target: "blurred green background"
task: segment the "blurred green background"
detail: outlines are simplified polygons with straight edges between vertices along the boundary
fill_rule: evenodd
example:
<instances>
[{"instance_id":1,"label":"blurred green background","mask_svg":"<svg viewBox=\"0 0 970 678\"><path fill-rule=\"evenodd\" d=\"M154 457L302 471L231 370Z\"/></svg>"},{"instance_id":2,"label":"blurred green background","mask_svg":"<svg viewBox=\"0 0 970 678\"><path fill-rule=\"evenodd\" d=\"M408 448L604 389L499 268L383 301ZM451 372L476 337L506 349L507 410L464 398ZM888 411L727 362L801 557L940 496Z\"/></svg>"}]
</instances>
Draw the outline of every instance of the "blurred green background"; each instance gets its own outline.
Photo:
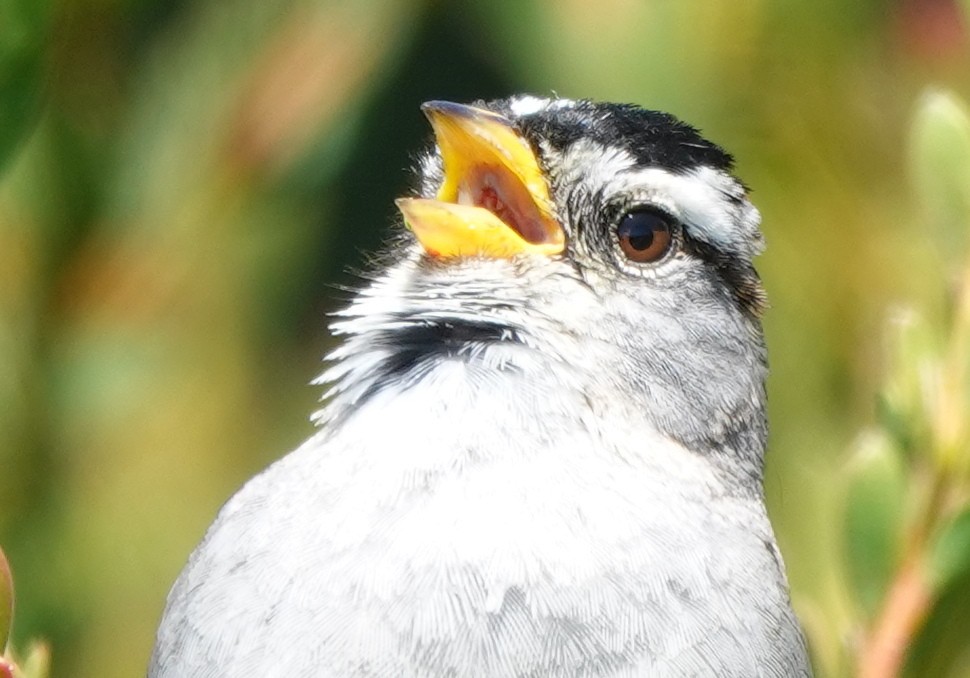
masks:
<instances>
[{"instance_id":1,"label":"blurred green background","mask_svg":"<svg viewBox=\"0 0 970 678\"><path fill-rule=\"evenodd\" d=\"M970 96L967 8L956 0L510 0L503 2L385 0L0 0L0 537L17 581L16 645L40 636L53 644L53 676L142 676L168 588L219 507L243 481L307 437L320 389L308 386L330 344L326 315L347 295L338 289L385 239L413 152L429 133L418 106L428 99L473 100L522 91L633 102L674 112L732 151L762 213L769 247L759 264L773 303L765 324L771 352L771 441L766 489L799 612L810 622L819 675L847 675L844 657L857 641L859 610L847 583L842 535L843 476L852 441L875 417L875 398L885 367L885 318L895 301L933 308L939 303L941 254L927 238L907 161L911 122L924 87L939 85ZM914 675L970 675L970 581L954 586L927 624Z\"/></svg>"}]
</instances>

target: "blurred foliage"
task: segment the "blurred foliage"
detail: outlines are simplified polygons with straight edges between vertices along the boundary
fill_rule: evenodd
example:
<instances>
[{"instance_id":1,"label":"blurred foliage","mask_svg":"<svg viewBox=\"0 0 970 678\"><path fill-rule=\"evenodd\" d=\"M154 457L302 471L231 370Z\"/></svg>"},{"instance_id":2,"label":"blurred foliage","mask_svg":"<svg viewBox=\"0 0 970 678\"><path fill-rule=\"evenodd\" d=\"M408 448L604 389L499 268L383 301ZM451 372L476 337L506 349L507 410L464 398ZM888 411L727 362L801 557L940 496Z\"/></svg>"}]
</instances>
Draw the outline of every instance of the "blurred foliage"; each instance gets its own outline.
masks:
<instances>
[{"instance_id":1,"label":"blurred foliage","mask_svg":"<svg viewBox=\"0 0 970 678\"><path fill-rule=\"evenodd\" d=\"M967 346L955 335L964 285L956 271L967 241L967 156L960 150L970 79L966 2L950 0L633 0L508 0L480 4L465 0L0 0L0 537L17 577L16 648L39 636L53 646L53 676L142 675L167 589L220 504L248 477L306 437L318 392L307 386L327 348L326 315L345 295L337 291L386 235L413 151L428 135L418 105L428 99L474 100L524 91L637 102L676 113L732 151L762 213L769 247L759 266L774 304L765 321L772 361L768 498L800 614L807 623L819 676L850 675L908 560L919 516L931 516L919 553L929 592L910 655L912 676L960 676L970 674L970 577L966 573L968 527L950 479L938 508L926 509L934 478L955 478L970 458L964 437L939 447L937 409L917 415L902 405L923 373L898 367L917 356L959 361ZM886 308L901 299L910 310L884 350Z\"/></svg>"},{"instance_id":2,"label":"blurred foliage","mask_svg":"<svg viewBox=\"0 0 970 678\"><path fill-rule=\"evenodd\" d=\"M21 658L9 647L8 643L14 611L14 596L12 574L4 553L0 548L0 678L45 678L49 675L50 657L47 645L41 642L32 642L26 654Z\"/></svg>"},{"instance_id":3,"label":"blurred foliage","mask_svg":"<svg viewBox=\"0 0 970 678\"><path fill-rule=\"evenodd\" d=\"M855 641L838 663L840 673L848 673L853 666L861 678L877 678L900 675L908 661L911 676L943 673L957 654L962 664L967 660L967 639L951 642L938 638L918 642L929 617L940 615L940 601L970 578L970 246L970 119L962 102L950 93L931 91L919 100L910 135L909 165L921 212L917 222L938 251L941 266L931 278L936 284L940 313L934 318L909 307L897 311L890 327L886 382L878 397L878 418L857 443L846 479L845 555L850 586L858 607L852 625ZM824 631L814 628L816 646L824 646Z\"/></svg>"},{"instance_id":4,"label":"blurred foliage","mask_svg":"<svg viewBox=\"0 0 970 678\"><path fill-rule=\"evenodd\" d=\"M47 678L50 674L51 660L49 648L44 642L32 642L24 655L20 655L10 652L5 656L0 656L0 678Z\"/></svg>"},{"instance_id":5,"label":"blurred foliage","mask_svg":"<svg viewBox=\"0 0 970 678\"><path fill-rule=\"evenodd\" d=\"M0 0L0 171L7 159L17 148L20 141L25 136L36 119L40 103L40 91L43 85L43 62L49 5L46 0Z\"/></svg>"}]
</instances>

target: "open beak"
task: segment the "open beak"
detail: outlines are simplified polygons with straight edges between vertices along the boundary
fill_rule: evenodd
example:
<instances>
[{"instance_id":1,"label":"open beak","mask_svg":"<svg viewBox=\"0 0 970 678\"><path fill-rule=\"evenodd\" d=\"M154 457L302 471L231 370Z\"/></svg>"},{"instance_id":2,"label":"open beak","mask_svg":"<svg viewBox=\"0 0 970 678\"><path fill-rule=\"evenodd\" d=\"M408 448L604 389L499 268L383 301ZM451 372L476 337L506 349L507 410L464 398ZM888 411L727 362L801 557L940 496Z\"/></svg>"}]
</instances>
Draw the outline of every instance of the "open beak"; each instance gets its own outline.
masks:
<instances>
[{"instance_id":1,"label":"open beak","mask_svg":"<svg viewBox=\"0 0 970 678\"><path fill-rule=\"evenodd\" d=\"M562 252L566 243L563 230L554 217L549 190L532 149L504 116L482 109L448 102L433 101L423 105L422 109L431 122L442 157L445 179L435 199L402 198L395 201L409 227L430 256L439 257L481 256L496 258L507 258L526 253L554 255Z\"/></svg>"}]
</instances>

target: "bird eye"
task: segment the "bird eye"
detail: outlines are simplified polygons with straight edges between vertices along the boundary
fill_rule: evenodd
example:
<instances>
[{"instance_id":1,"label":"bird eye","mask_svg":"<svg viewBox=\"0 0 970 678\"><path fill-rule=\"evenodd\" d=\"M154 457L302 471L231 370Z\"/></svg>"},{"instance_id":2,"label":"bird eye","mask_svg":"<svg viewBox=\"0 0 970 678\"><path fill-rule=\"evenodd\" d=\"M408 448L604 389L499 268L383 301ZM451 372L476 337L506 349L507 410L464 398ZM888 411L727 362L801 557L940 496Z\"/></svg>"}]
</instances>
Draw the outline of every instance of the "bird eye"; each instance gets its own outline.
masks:
<instances>
[{"instance_id":1,"label":"bird eye","mask_svg":"<svg viewBox=\"0 0 970 678\"><path fill-rule=\"evenodd\" d=\"M617 234L621 250L629 260L639 263L649 263L658 261L668 253L674 241L672 219L666 214L658 210L649 208L637 208L625 214L621 219L617 228Z\"/></svg>"}]
</instances>

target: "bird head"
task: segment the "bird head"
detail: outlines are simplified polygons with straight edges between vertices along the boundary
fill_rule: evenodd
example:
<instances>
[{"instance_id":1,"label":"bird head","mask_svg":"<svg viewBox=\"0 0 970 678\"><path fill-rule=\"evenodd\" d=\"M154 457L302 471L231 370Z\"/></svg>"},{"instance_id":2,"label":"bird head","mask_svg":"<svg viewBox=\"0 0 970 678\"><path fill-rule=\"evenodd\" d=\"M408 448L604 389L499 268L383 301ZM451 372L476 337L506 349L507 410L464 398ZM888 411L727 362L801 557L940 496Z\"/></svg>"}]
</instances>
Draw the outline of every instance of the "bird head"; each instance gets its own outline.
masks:
<instances>
[{"instance_id":1,"label":"bird head","mask_svg":"<svg viewBox=\"0 0 970 678\"><path fill-rule=\"evenodd\" d=\"M434 144L417 162L414 194L397 201L409 233L390 253L390 261L333 327L349 338L332 355L336 363L324 376L344 405L356 405L390 384L404 389L443 361L462 361L479 374L514 370L554 376L563 388L585 390L593 408L618 402L663 434L715 456L746 458L745 473L760 476L765 435L764 406L765 355L760 322L765 297L752 260L763 248L758 212L748 200L745 186L732 175L732 156L673 116L628 105L523 96L471 105L431 102L422 107L434 130Z\"/></svg>"}]
</instances>

